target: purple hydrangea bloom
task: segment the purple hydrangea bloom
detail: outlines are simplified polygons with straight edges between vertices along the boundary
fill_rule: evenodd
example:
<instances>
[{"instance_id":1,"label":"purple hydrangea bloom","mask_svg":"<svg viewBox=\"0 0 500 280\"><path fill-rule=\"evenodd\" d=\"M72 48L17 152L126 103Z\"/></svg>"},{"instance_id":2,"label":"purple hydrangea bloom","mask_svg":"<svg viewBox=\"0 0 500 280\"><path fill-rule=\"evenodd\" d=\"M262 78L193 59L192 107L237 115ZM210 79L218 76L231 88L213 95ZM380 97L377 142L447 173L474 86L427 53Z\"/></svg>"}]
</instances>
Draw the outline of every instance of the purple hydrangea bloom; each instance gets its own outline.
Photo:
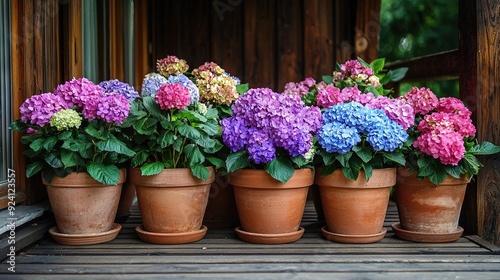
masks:
<instances>
[{"instance_id":1,"label":"purple hydrangea bloom","mask_svg":"<svg viewBox=\"0 0 500 280\"><path fill-rule=\"evenodd\" d=\"M167 78L159 74L155 73L150 73L145 76L145 77L143 81L141 95L144 96L155 96L158 90L163 84L167 83Z\"/></svg>"},{"instance_id":2,"label":"purple hydrangea bloom","mask_svg":"<svg viewBox=\"0 0 500 280\"><path fill-rule=\"evenodd\" d=\"M233 115L221 121L223 142L234 152L246 148L252 161L258 164L270 162L276 157L275 152L276 148L283 148L292 156L304 156L312 146L312 140L321 125L321 113L318 107L306 107L299 96L276 93L267 88L258 88L250 90L236 100L232 107Z\"/></svg>"},{"instance_id":3,"label":"purple hydrangea bloom","mask_svg":"<svg viewBox=\"0 0 500 280\"><path fill-rule=\"evenodd\" d=\"M110 93L112 94L107 94L102 97L101 98L98 103L96 113L98 118L105 120L108 123L114 123L120 125L128 116L130 109L130 103L126 97L117 93Z\"/></svg>"},{"instance_id":4,"label":"purple hydrangea bloom","mask_svg":"<svg viewBox=\"0 0 500 280\"><path fill-rule=\"evenodd\" d=\"M413 107L409 104L400 99L396 99L390 98L383 96L379 96L371 100L365 105L370 108L380 109L384 110L386 114L389 118L397 123L402 126L405 130L414 125L415 116L414 112Z\"/></svg>"},{"instance_id":5,"label":"purple hydrangea bloom","mask_svg":"<svg viewBox=\"0 0 500 280\"><path fill-rule=\"evenodd\" d=\"M83 107L88 100L92 98L102 96L104 93L102 88L85 78L81 78L77 79L73 78L73 79L64 83L65 84L58 85L53 94L60 96L67 103L67 107L71 108L74 106L79 109Z\"/></svg>"},{"instance_id":6,"label":"purple hydrangea bloom","mask_svg":"<svg viewBox=\"0 0 500 280\"><path fill-rule=\"evenodd\" d=\"M179 74L181 75L172 75L168 77L167 82L170 84L179 84L187 88L190 94L190 103L193 104L195 102L199 101L200 97L199 89L198 88L188 77L183 74Z\"/></svg>"},{"instance_id":7,"label":"purple hydrangea bloom","mask_svg":"<svg viewBox=\"0 0 500 280\"><path fill-rule=\"evenodd\" d=\"M102 88L103 88L104 93L112 93L114 92L120 94L124 96L130 101L132 101L139 96L138 92L131 86L128 83L122 82L117 79L113 79L113 80L104 81L98 84Z\"/></svg>"},{"instance_id":8,"label":"purple hydrangea bloom","mask_svg":"<svg viewBox=\"0 0 500 280\"><path fill-rule=\"evenodd\" d=\"M21 120L24 122L29 123L36 125L43 126L49 122L53 114L63 109L67 109L68 107L66 103L60 96L49 93L44 93L42 94L34 95L24 101L24 102L20 107Z\"/></svg>"}]
</instances>

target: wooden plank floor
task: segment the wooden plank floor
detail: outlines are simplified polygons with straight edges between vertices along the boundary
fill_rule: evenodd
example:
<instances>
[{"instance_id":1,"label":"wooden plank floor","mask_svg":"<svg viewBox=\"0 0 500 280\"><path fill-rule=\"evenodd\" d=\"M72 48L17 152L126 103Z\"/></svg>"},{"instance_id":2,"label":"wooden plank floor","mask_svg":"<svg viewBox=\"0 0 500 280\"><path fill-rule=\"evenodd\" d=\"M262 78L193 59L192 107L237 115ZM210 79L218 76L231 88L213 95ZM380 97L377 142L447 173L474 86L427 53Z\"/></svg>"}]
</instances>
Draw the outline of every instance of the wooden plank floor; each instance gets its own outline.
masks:
<instances>
[{"instance_id":1,"label":"wooden plank floor","mask_svg":"<svg viewBox=\"0 0 500 280\"><path fill-rule=\"evenodd\" d=\"M56 244L48 234L41 240L16 256L16 273L12 273L7 270L9 266L4 260L0 266L0 279L179 279L183 278L194 279L283 279L287 278L304 279L500 279L500 256L464 237L453 243L429 244L414 243L401 240L394 236L390 226L398 220L396 206L391 201L384 226L389 230L385 238L378 243L361 245L333 243L323 238L313 205L308 201L302 224L306 230L303 237L295 243L279 245L260 245L247 243L239 240L233 229L209 229L205 238L195 243L179 245L158 245L145 243L138 239L134 229L141 221L137 205L133 209L132 214L115 240L104 244L81 246L67 246Z\"/></svg>"}]
</instances>

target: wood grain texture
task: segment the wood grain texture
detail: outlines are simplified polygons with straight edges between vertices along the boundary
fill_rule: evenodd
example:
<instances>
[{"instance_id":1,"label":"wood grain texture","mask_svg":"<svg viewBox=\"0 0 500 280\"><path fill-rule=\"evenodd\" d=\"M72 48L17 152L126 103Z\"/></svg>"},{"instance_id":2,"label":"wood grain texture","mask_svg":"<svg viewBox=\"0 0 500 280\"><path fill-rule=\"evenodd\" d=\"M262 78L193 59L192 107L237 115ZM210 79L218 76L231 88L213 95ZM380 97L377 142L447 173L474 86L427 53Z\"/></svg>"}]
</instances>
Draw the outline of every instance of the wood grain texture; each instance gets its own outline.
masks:
<instances>
[{"instance_id":1,"label":"wood grain texture","mask_svg":"<svg viewBox=\"0 0 500 280\"><path fill-rule=\"evenodd\" d=\"M140 90L145 75L153 70L149 65L150 58L150 54L148 48L149 42L148 24L147 20L148 14L148 2L145 0L136 0L134 3L134 15L135 57L135 61L134 86L136 90Z\"/></svg>"},{"instance_id":2,"label":"wood grain texture","mask_svg":"<svg viewBox=\"0 0 500 280\"><path fill-rule=\"evenodd\" d=\"M386 279L390 278L405 279L426 278L439 279L461 277L468 277L489 279L500 272L500 258L489 250L465 238L449 243L415 243L398 239L392 232L390 225L398 220L395 202L389 202L385 225L389 231L380 242L369 244L344 244L331 242L323 238L312 201L308 201L301 224L306 230L301 239L291 244L267 245L247 243L239 239L233 229L209 229L206 236L201 240L193 243L173 245L158 245L146 243L138 239L134 228L141 224L140 213L136 204L131 208L131 216L124 224L117 238L107 243L82 246L66 246L55 243L51 237L47 236L16 257L16 276L23 277L33 276L39 279L71 279L75 277L83 277L87 279L109 279L115 277L147 277L162 279L197 278L210 279L281 279L292 277L303 279L332 278L341 277L349 279ZM7 263L0 263L0 277L7 273Z\"/></svg>"},{"instance_id":3,"label":"wood grain texture","mask_svg":"<svg viewBox=\"0 0 500 280\"><path fill-rule=\"evenodd\" d=\"M356 21L355 32L355 52L357 57L359 57L368 62L375 60L379 56L377 55L380 29L380 18L381 0L358 0L357 3Z\"/></svg>"},{"instance_id":4,"label":"wood grain texture","mask_svg":"<svg viewBox=\"0 0 500 280\"><path fill-rule=\"evenodd\" d=\"M109 37L109 51L110 79L117 79L123 81L125 77L124 54L124 43L123 10L123 2L120 0L109 0L109 34L115 34Z\"/></svg>"},{"instance_id":5,"label":"wood grain texture","mask_svg":"<svg viewBox=\"0 0 500 280\"><path fill-rule=\"evenodd\" d=\"M489 141L500 145L500 35L498 31L500 28L500 3L496 1L477 0L476 4L477 12L477 44L478 48L477 55L477 133L479 141ZM478 192L478 235L499 246L500 242L500 154L492 156L486 156L481 158L484 166L478 175L478 180L477 184Z\"/></svg>"},{"instance_id":6,"label":"wood grain texture","mask_svg":"<svg viewBox=\"0 0 500 280\"><path fill-rule=\"evenodd\" d=\"M311 77L318 79L323 75L330 74L335 70L334 41L333 16L334 14L332 1L324 0L315 0L311 1L304 1L304 74L305 77Z\"/></svg>"},{"instance_id":7,"label":"wood grain texture","mask_svg":"<svg viewBox=\"0 0 500 280\"><path fill-rule=\"evenodd\" d=\"M268 87L272 89L276 88L277 65L276 64L276 23L275 19L276 5L276 0L256 0L254 1L244 1L244 32L245 36L244 43L244 65L245 73L244 80L248 82L250 86L254 88L259 87Z\"/></svg>"}]
</instances>

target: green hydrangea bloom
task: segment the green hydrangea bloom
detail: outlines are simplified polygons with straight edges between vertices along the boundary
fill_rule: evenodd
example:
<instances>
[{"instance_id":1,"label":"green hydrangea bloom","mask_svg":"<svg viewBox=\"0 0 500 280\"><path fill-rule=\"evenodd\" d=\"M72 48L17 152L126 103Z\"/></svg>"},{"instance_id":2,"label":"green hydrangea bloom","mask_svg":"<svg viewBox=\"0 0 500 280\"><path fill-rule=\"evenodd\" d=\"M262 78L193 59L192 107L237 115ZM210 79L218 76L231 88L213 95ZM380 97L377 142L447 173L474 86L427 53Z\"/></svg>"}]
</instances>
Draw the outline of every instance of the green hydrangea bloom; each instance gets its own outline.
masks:
<instances>
[{"instance_id":1,"label":"green hydrangea bloom","mask_svg":"<svg viewBox=\"0 0 500 280\"><path fill-rule=\"evenodd\" d=\"M52 127L56 127L58 131L66 130L75 127L75 128L79 128L81 124L82 120L82 117L75 110L71 109L63 109L53 114L50 120L50 124Z\"/></svg>"}]
</instances>

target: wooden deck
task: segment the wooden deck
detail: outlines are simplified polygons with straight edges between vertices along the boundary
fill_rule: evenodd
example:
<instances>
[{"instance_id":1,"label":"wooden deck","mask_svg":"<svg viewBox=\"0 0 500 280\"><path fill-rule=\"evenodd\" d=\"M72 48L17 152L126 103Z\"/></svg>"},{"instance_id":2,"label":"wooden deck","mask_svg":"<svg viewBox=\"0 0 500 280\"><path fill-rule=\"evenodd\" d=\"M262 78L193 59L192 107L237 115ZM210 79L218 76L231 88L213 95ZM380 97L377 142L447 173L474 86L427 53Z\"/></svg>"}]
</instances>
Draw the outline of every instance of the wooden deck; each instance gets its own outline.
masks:
<instances>
[{"instance_id":1,"label":"wooden deck","mask_svg":"<svg viewBox=\"0 0 500 280\"><path fill-rule=\"evenodd\" d=\"M179 245L157 245L145 243L138 239L134 228L141 223L140 214L137 207L133 208L132 215L124 224L117 239L104 244L81 246L66 246L57 244L47 233L40 241L20 252L16 258L16 273L9 273L5 258L0 266L0 279L142 279L178 279L182 278L227 279L283 279L287 278L304 279L392 279L500 279L500 256L494 246L488 248L479 245L481 240L476 236L463 237L454 243L425 244L403 241L393 235L390 225L398 221L396 206L390 203L385 223L388 230L385 238L377 243L364 245L342 244L331 242L323 238L313 205L308 202L302 224L306 230L303 237L295 243L280 245L260 245L243 242L236 235L233 229L209 229L207 235L201 240L195 243Z\"/></svg>"}]
</instances>

